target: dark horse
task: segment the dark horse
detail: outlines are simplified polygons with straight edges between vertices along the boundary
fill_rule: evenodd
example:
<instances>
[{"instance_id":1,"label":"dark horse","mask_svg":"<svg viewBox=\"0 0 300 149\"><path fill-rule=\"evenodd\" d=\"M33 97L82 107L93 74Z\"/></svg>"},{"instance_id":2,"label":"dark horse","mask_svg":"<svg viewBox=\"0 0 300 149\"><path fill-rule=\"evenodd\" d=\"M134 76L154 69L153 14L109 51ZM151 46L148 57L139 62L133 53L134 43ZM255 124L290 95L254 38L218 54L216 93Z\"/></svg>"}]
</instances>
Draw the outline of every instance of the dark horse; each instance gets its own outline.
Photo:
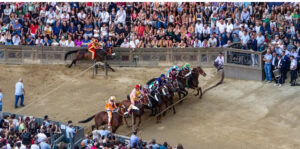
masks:
<instances>
[{"instance_id":1,"label":"dark horse","mask_svg":"<svg viewBox=\"0 0 300 149\"><path fill-rule=\"evenodd\" d=\"M76 66L76 62L80 60L92 60L92 53L90 52L86 49L78 49L80 50L76 50L68 51L65 55L64 60L66 60L68 56L69 55L75 53L76 53L76 58L72 60L72 63L67 67L71 68L74 63ZM95 57L94 61L96 62L101 61L99 62L104 62L107 56L114 56L115 54L113 50L113 47L108 47L103 50L99 49L100 50L96 50ZM112 69L108 64L106 66L113 71L114 71L113 67Z\"/></svg>"},{"instance_id":2,"label":"dark horse","mask_svg":"<svg viewBox=\"0 0 300 149\"><path fill-rule=\"evenodd\" d=\"M138 127L139 127L141 123L142 118L141 118L144 113L144 107L147 106L148 106L148 96L145 95L141 97L140 102L136 102L135 106L140 109L138 110L136 110L132 109L133 119L134 119L133 124L134 126L136 123L136 118L138 117L139 120L137 128ZM120 106L124 106L122 107L126 109L124 110L127 110L131 104L130 98L129 95L128 95L126 100L124 100L120 102ZM124 118L125 122L128 127L130 127L127 122L127 120L125 116Z\"/></svg>"},{"instance_id":3,"label":"dark horse","mask_svg":"<svg viewBox=\"0 0 300 149\"><path fill-rule=\"evenodd\" d=\"M92 116L85 120L81 121L78 122L81 123L86 123L92 120L93 118L95 121L95 125L92 126L92 131L95 126L98 130L98 127L104 125L108 124L108 115L106 111L102 111ZM119 108L117 112L113 112L112 115L112 119L111 123L112 133L115 133L118 128L122 125L124 112L124 108L118 103L116 104L118 107Z\"/></svg>"},{"instance_id":4,"label":"dark horse","mask_svg":"<svg viewBox=\"0 0 300 149\"><path fill-rule=\"evenodd\" d=\"M191 74L188 76L184 76L189 72L187 72L183 70L182 70L179 72L178 81L179 82L187 87L192 89L197 90L197 94L194 95L197 96L198 96L200 92L200 94L199 98L203 97L202 96L202 91L201 87L197 86L199 85L199 79L198 81L199 75L200 75L204 76L205 78L206 74L200 66L199 66L195 68L194 67L191 71Z\"/></svg>"}]
</instances>

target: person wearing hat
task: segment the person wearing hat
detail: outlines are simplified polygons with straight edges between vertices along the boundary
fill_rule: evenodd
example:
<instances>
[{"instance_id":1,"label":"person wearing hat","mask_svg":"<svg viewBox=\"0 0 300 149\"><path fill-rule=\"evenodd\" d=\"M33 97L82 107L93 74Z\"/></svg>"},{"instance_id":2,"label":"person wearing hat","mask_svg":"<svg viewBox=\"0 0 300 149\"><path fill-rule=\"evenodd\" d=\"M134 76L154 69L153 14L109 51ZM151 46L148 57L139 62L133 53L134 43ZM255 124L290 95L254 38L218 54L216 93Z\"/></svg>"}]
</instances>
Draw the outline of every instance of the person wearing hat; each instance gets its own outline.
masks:
<instances>
[{"instance_id":1,"label":"person wearing hat","mask_svg":"<svg viewBox=\"0 0 300 149\"><path fill-rule=\"evenodd\" d=\"M131 109L139 110L139 108L135 106L136 102L138 102L141 95L140 85L138 83L132 91L130 95L130 98L131 104L127 110L128 111L124 113L125 115L130 114L128 113L132 110Z\"/></svg>"},{"instance_id":2,"label":"person wearing hat","mask_svg":"<svg viewBox=\"0 0 300 149\"><path fill-rule=\"evenodd\" d=\"M92 60L94 60L97 48L98 49L99 49L99 45L98 40L93 37L92 38L91 44L90 42L88 46L88 51L92 53Z\"/></svg>"},{"instance_id":3,"label":"person wearing hat","mask_svg":"<svg viewBox=\"0 0 300 149\"><path fill-rule=\"evenodd\" d=\"M292 54L290 57L291 64L290 64L291 82L290 80L291 86L295 86L296 84L297 74L296 69L297 71L297 62L294 56Z\"/></svg>"},{"instance_id":4,"label":"person wearing hat","mask_svg":"<svg viewBox=\"0 0 300 149\"><path fill-rule=\"evenodd\" d=\"M117 107L115 103L116 98L115 96L111 96L108 100L105 106L105 110L107 111L108 117L108 128L109 128L111 127L112 113L113 112L117 109Z\"/></svg>"},{"instance_id":5,"label":"person wearing hat","mask_svg":"<svg viewBox=\"0 0 300 149\"><path fill-rule=\"evenodd\" d=\"M181 70L187 71L187 74L184 76L187 77L191 74L190 64L188 63L186 63L182 68Z\"/></svg>"}]
</instances>

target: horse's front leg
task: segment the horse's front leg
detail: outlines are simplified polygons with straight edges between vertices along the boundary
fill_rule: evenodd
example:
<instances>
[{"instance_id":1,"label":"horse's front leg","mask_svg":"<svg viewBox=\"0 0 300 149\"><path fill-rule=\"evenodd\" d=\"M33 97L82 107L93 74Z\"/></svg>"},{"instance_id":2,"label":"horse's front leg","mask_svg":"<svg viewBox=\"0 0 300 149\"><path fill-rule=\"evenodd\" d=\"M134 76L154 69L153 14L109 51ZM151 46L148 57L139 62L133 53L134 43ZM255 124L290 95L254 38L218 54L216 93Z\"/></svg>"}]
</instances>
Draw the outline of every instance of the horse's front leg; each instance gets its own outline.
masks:
<instances>
[{"instance_id":1,"label":"horse's front leg","mask_svg":"<svg viewBox=\"0 0 300 149\"><path fill-rule=\"evenodd\" d=\"M197 96L198 96L200 91L200 89L198 87L194 89L198 92L194 95Z\"/></svg>"},{"instance_id":2,"label":"horse's front leg","mask_svg":"<svg viewBox=\"0 0 300 149\"><path fill-rule=\"evenodd\" d=\"M201 100L203 93L202 92L202 88L200 87L198 87L200 91L200 95L199 97Z\"/></svg>"},{"instance_id":3,"label":"horse's front leg","mask_svg":"<svg viewBox=\"0 0 300 149\"><path fill-rule=\"evenodd\" d=\"M126 125L128 128L132 126L129 126L126 118L124 116L124 120L126 124Z\"/></svg>"},{"instance_id":4,"label":"horse's front leg","mask_svg":"<svg viewBox=\"0 0 300 149\"><path fill-rule=\"evenodd\" d=\"M75 59L73 60L72 60L71 64L67 67L70 68L71 68L73 64L77 63L76 62L76 59Z\"/></svg>"},{"instance_id":5,"label":"horse's front leg","mask_svg":"<svg viewBox=\"0 0 300 149\"><path fill-rule=\"evenodd\" d=\"M112 72L116 72L115 71L110 65L106 63L106 67L108 67Z\"/></svg>"},{"instance_id":6,"label":"horse's front leg","mask_svg":"<svg viewBox=\"0 0 300 149\"><path fill-rule=\"evenodd\" d=\"M141 116L140 114L138 118L139 118L138 129L140 127L141 121Z\"/></svg>"}]
</instances>

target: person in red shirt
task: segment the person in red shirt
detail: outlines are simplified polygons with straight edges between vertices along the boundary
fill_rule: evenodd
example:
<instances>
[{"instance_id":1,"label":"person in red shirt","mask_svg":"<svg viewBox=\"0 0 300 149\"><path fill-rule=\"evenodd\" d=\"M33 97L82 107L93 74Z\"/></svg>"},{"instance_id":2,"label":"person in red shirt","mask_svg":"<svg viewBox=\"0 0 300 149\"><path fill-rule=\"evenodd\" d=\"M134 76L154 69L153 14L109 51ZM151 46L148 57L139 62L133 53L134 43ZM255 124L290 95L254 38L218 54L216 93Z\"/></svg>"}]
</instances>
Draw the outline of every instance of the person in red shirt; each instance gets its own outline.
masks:
<instances>
[{"instance_id":1,"label":"person in red shirt","mask_svg":"<svg viewBox=\"0 0 300 149\"><path fill-rule=\"evenodd\" d=\"M138 28L138 32L137 36L139 36L143 37L144 32L145 30L145 26L141 24L143 23L139 22Z\"/></svg>"},{"instance_id":2,"label":"person in red shirt","mask_svg":"<svg viewBox=\"0 0 300 149\"><path fill-rule=\"evenodd\" d=\"M32 22L34 23L31 23L30 28L30 32L31 36L35 37L36 34L38 29L38 26L36 22Z\"/></svg>"}]
</instances>

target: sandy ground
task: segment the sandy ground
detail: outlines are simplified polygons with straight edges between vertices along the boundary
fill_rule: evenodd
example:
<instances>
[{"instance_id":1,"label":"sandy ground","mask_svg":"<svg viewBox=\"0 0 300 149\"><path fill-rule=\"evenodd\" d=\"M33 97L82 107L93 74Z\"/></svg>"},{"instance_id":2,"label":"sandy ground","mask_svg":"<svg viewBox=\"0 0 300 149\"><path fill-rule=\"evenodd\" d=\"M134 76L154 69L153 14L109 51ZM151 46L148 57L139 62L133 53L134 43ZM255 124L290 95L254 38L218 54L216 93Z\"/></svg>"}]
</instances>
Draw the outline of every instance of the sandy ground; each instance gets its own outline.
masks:
<instances>
[{"instance_id":1,"label":"sandy ground","mask_svg":"<svg viewBox=\"0 0 300 149\"><path fill-rule=\"evenodd\" d=\"M172 145L182 143L186 149L201 148L269 148L300 148L300 108L299 87L291 87L287 85L280 88L276 87L272 84L261 82L229 79L225 79L223 84L207 92L201 100L190 94L183 103L176 106L177 114L173 115L170 111L162 120L162 123L156 124L154 119L148 119L149 110L144 117L141 128L142 137L146 140L154 138L159 142L167 141ZM88 117L103 109L106 100L110 95L115 95L118 100L123 100L136 83L144 83L151 78L158 76L162 72L166 72L167 68L116 68L117 72L113 73L109 71L109 76L105 78L101 76L95 78L91 78L92 72L88 71L80 75L87 67L83 66L79 66L69 69L62 65L0 65L0 86L3 90L4 98L4 111L41 117L47 114L53 120L65 122L72 119L75 123ZM26 92L25 99L26 108L14 109L14 86L19 77L23 77ZM204 78L200 77L200 85L205 89L217 82L219 77L213 68L204 68L208 76ZM119 134L128 134L131 130L123 126L118 131ZM92 122L80 126L88 128L94 123Z\"/></svg>"}]
</instances>

